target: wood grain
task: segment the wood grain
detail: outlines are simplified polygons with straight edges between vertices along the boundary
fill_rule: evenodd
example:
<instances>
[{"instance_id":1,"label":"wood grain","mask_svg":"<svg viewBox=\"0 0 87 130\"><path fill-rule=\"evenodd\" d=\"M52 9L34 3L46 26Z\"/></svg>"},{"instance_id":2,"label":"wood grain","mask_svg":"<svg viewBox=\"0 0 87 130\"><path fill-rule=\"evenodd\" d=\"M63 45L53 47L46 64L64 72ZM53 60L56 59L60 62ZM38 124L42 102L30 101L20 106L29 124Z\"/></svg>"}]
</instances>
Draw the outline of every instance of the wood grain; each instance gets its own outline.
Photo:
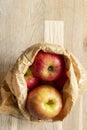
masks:
<instances>
[{"instance_id":1,"label":"wood grain","mask_svg":"<svg viewBox=\"0 0 87 130\"><path fill-rule=\"evenodd\" d=\"M43 6L41 0L36 0L34 3L34 0L25 0L27 1L21 0L13 0L0 0L0 49L1 47L0 54L0 73L2 73L2 78L0 75L0 82L4 76L9 68L10 67L14 64L17 58L22 52L23 51L32 44L35 43L43 41Z\"/></svg>"},{"instance_id":2,"label":"wood grain","mask_svg":"<svg viewBox=\"0 0 87 130\"><path fill-rule=\"evenodd\" d=\"M83 43L82 46L83 44L83 48L82 51L83 49L82 56L83 56L81 61L84 62L84 65L87 70L87 0L84 0L83 4L84 10L83 9L84 13L84 21L83 25L84 23L83 32ZM83 126L83 130L86 130L87 128L87 102L86 104L87 98L87 93L86 91L82 98L82 117L83 123L82 124Z\"/></svg>"},{"instance_id":3,"label":"wood grain","mask_svg":"<svg viewBox=\"0 0 87 130\"><path fill-rule=\"evenodd\" d=\"M18 56L28 47L32 44L35 43L43 41L43 4L41 0L25 0L0 0L0 75L3 75L1 76L0 77L0 83L1 81L7 72L10 67L14 64ZM0 130L21 130L25 129L27 130L32 128L32 130L35 129L41 129L42 127L40 122L40 124L36 123L26 122L26 120L22 121L13 117L3 116L4 115L0 116L0 127L1 125Z\"/></svg>"},{"instance_id":4,"label":"wood grain","mask_svg":"<svg viewBox=\"0 0 87 130\"><path fill-rule=\"evenodd\" d=\"M28 47L32 44L34 43L41 42L44 40L44 21L47 20L63 20L64 22L64 46L74 54L84 66L87 70L87 0L52 0L25 0L0 0L0 83L8 70L15 62L18 56ZM16 119L15 117L0 115L0 130L26 130L30 129L35 130L49 130L47 129L54 130L87 130L87 102L86 104L87 98L87 94L85 93L77 103L70 114L68 116L60 125L60 122L56 123L52 123L40 122L42 123L29 122L25 120Z\"/></svg>"},{"instance_id":5,"label":"wood grain","mask_svg":"<svg viewBox=\"0 0 87 130\"><path fill-rule=\"evenodd\" d=\"M64 22L63 21L53 20L47 20L45 21L44 32L44 42L49 42L47 43L55 44L55 43L59 45L64 46ZM53 123L54 125L53 124L53 129L57 129L56 128L59 130L62 130L62 122L58 122L56 123L57 122ZM52 126L52 124L51 122L49 126ZM50 129L48 126L47 124L47 129ZM52 127L51 128L52 130Z\"/></svg>"},{"instance_id":6,"label":"wood grain","mask_svg":"<svg viewBox=\"0 0 87 130\"><path fill-rule=\"evenodd\" d=\"M61 44L59 45L64 46L64 22L63 21L53 20L46 20L44 26L45 24L44 29L44 42L46 42L54 44L56 43L57 44Z\"/></svg>"}]
</instances>

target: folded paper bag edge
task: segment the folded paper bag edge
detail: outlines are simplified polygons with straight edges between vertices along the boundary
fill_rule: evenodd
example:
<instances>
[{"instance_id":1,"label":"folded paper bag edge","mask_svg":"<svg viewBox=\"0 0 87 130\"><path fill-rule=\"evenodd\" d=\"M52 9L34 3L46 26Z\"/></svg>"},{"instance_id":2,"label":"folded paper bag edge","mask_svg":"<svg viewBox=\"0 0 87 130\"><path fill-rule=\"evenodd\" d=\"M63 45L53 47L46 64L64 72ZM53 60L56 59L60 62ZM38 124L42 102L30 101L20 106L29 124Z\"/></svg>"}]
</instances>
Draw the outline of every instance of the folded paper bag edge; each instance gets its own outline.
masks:
<instances>
[{"instance_id":1,"label":"folded paper bag edge","mask_svg":"<svg viewBox=\"0 0 87 130\"><path fill-rule=\"evenodd\" d=\"M71 66L72 69L69 71L71 73L72 76L70 78L72 78L70 79L70 84L69 85L70 85L70 87L68 87L68 88L65 86L63 91L64 94L66 94L66 97L67 97L66 99L66 102L68 101L68 96L71 96L71 98L69 98L70 99L71 99L70 102L68 102L66 107L66 111L64 110L64 113L63 114L61 114L62 116L60 116L61 118L59 119L59 117L57 119L52 121L56 121L56 120L62 120L63 118L65 118L70 111L73 105L76 104L74 102L76 102L76 101L80 92L79 90L80 90L80 87L81 87L81 92L83 88L82 86L84 82L87 80L86 77L84 77L83 82L80 83L81 78L83 78L83 75L82 75L82 70L84 70L82 66L81 67L75 66L75 64L81 64L76 59L69 51L67 51L64 47L61 47L60 45L59 46L58 45L56 45L55 46L53 44L45 43L43 45L42 43L36 44L28 48L27 50L24 51L24 53L18 58L17 62L15 64L12 69L11 69L12 75L11 75L11 78L9 78L10 76L9 76L9 71L8 74L7 74L8 76L7 75L5 79L9 86L10 89L13 95L15 95L17 100L18 100L17 103L18 103L18 106L20 113L22 113L23 116L25 116L25 118L27 118L28 120L32 120L33 119L33 120L37 120L31 117L27 112L24 107L25 106L25 99L26 99L26 96L24 96L24 92L21 92L21 89L20 88L23 88L23 84L25 86L25 83L23 78L24 73L25 73L29 65L30 66L33 62L35 56L38 53L38 51L42 49L43 51L47 51L47 52L55 52L55 53L59 53L67 56L68 58L70 60ZM70 93L71 95L69 95L69 92L67 96L67 91L66 90L68 90L69 88L73 88L74 91L72 92L72 89L68 91L70 91ZM69 110L67 110L67 106L72 105L70 106ZM78 74L79 76L78 77L76 72L79 72L79 74ZM24 102L23 101L21 101L22 98L24 98ZM84 85L85 86L83 91L85 90L86 86ZM74 89L76 89L76 93L72 93L75 92L75 90ZM26 89L24 89L25 90L25 94L26 94ZM74 76L74 81L73 81L73 76ZM76 71L76 67L78 71ZM76 88L74 88L74 84ZM16 90L18 90L18 92L16 92ZM76 83L73 83L73 82L76 82ZM86 72L84 71L85 74ZM22 96L20 96L21 94ZM23 82L22 79L23 79ZM19 100L20 100L20 103ZM12 88L13 87L13 89ZM19 98L19 97L21 97ZM2 113L0 112L0 113ZM72 74L73 74L73 75ZM82 76L82 77L81 76ZM72 82L71 81L72 81ZM72 84L71 83L72 83ZM16 87L15 87L16 86ZM67 89L66 89L67 88ZM14 90L15 90L15 91ZM18 93L19 92L19 93ZM18 93L18 94L17 93ZM18 96L19 95L19 96ZM24 97L23 96L24 96ZM24 97L25 97L25 98ZM70 103L71 102L71 103ZM24 104L23 103L24 103ZM70 103L70 104L69 103ZM1 107L1 106L0 106ZM22 109L21 108L22 108ZM64 114L65 113L65 114ZM38 120L37 121L38 121Z\"/></svg>"}]
</instances>

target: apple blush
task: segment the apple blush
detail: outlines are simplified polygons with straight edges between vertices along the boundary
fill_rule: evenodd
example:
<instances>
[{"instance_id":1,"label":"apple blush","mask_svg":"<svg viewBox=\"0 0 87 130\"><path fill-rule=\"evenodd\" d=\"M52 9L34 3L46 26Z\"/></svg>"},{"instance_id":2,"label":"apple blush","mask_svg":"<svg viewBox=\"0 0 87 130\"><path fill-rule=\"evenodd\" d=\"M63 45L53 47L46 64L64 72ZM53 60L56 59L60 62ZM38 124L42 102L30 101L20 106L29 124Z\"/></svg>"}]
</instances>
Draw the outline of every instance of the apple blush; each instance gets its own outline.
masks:
<instances>
[{"instance_id":1,"label":"apple blush","mask_svg":"<svg viewBox=\"0 0 87 130\"><path fill-rule=\"evenodd\" d=\"M26 80L27 88L30 89L34 88L38 83L39 82L38 78L34 77L30 68L28 68L28 69L24 76L25 80Z\"/></svg>"},{"instance_id":2,"label":"apple blush","mask_svg":"<svg viewBox=\"0 0 87 130\"><path fill-rule=\"evenodd\" d=\"M28 111L33 117L44 120L52 119L53 118L59 114L62 108L62 99L60 93L52 86L46 85L43 85L39 86L35 88L30 92L29 92L26 103L26 107Z\"/></svg>"},{"instance_id":3,"label":"apple blush","mask_svg":"<svg viewBox=\"0 0 87 130\"><path fill-rule=\"evenodd\" d=\"M58 79L63 71L64 65L65 64L64 59L62 55L48 52L43 52L45 51L40 50L36 56L33 63L31 67L33 75L38 78L45 81L52 81Z\"/></svg>"}]
</instances>

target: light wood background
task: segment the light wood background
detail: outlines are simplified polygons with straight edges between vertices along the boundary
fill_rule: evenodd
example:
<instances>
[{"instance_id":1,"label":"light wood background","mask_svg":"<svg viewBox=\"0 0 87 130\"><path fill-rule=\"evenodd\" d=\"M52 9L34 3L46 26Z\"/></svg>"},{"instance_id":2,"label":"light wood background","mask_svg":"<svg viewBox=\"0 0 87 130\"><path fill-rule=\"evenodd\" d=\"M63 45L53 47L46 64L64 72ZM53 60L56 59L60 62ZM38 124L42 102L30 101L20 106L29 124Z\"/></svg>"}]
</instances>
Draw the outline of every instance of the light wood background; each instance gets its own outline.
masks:
<instances>
[{"instance_id":1,"label":"light wood background","mask_svg":"<svg viewBox=\"0 0 87 130\"><path fill-rule=\"evenodd\" d=\"M76 56L86 69L87 69L87 0L0 0L0 84L8 70L15 62L17 58L26 48L35 43L41 42L44 41L44 21L47 20L64 20L64 46L69 50ZM20 120L15 118L15 117L3 115L0 115L0 130L53 130L87 130L87 94L85 93L80 99L75 106L71 112L63 122L50 123L44 122L43 123L29 122L25 120Z\"/></svg>"}]
</instances>

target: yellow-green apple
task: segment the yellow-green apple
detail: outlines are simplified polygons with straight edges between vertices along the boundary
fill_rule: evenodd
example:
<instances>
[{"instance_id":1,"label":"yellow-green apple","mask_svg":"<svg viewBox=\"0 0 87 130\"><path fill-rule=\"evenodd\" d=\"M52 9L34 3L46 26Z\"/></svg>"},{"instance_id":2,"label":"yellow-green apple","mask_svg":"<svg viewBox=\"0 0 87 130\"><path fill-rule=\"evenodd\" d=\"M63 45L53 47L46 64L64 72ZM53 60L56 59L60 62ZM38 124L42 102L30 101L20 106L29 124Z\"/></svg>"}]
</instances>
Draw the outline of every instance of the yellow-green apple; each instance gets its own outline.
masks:
<instances>
[{"instance_id":1,"label":"yellow-green apple","mask_svg":"<svg viewBox=\"0 0 87 130\"><path fill-rule=\"evenodd\" d=\"M51 53L47 52L45 52L41 50L42 51L39 51L35 58L33 63L31 67L33 75L43 80L48 81L52 81L60 77L61 74L64 66L64 59L62 55L58 54Z\"/></svg>"},{"instance_id":2,"label":"yellow-green apple","mask_svg":"<svg viewBox=\"0 0 87 130\"><path fill-rule=\"evenodd\" d=\"M28 68L28 69L24 76L25 80L26 80L27 86L28 89L32 89L35 85L37 85L39 81L38 78L34 77L30 68Z\"/></svg>"},{"instance_id":3,"label":"yellow-green apple","mask_svg":"<svg viewBox=\"0 0 87 130\"><path fill-rule=\"evenodd\" d=\"M46 85L42 85L40 86L39 86L35 88L31 91L30 92L28 95L26 103L26 107L28 111L33 117L44 120L51 119L58 115L60 112L62 108L62 99L60 93L52 86Z\"/></svg>"}]
</instances>

